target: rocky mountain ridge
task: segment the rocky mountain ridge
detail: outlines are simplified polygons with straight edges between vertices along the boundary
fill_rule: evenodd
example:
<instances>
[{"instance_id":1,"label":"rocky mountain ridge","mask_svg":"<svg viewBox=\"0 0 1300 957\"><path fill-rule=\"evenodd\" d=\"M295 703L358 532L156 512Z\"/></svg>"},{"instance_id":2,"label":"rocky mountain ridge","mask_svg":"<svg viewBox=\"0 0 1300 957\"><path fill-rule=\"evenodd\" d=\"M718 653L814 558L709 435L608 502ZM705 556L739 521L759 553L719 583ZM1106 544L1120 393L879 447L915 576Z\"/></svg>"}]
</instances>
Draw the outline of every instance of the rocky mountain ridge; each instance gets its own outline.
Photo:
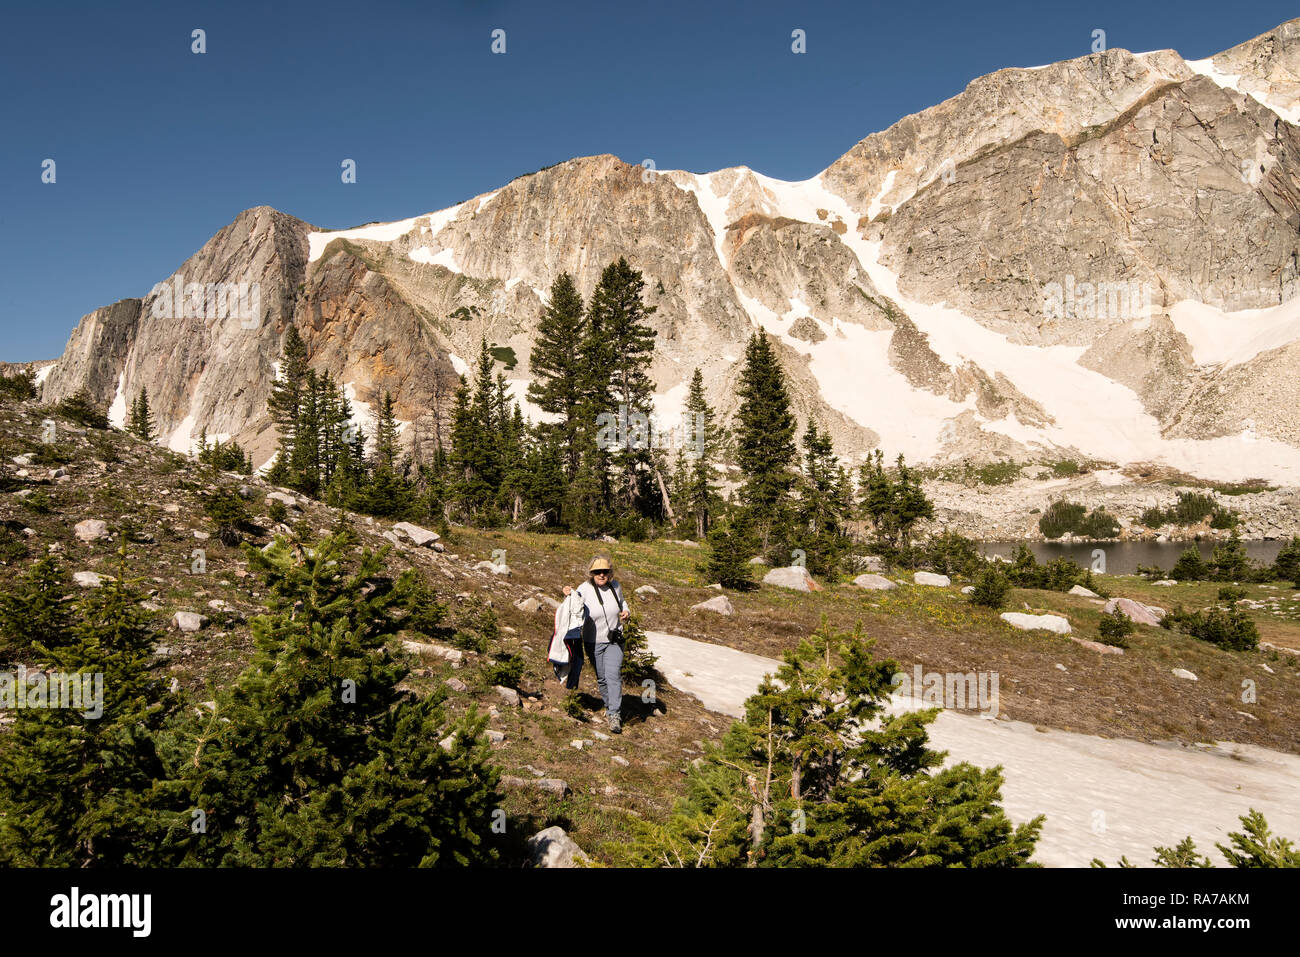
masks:
<instances>
[{"instance_id":1,"label":"rocky mountain ridge","mask_svg":"<svg viewBox=\"0 0 1300 957\"><path fill-rule=\"evenodd\" d=\"M1154 463L1206 478L1300 484L1300 276L1300 19L1203 61L1186 61L1171 49L1140 54L1114 49L1034 69L1010 68L976 79L960 94L867 137L812 180L786 183L742 167L707 174L643 169L608 155L569 159L440 212L330 232L265 206L245 211L148 294L96 310L81 319L60 359L41 373L47 402L86 388L120 423L130 399L145 386L166 445L188 451L202 428L212 437L235 437L264 464L276 441L264 411L285 330L292 320L308 343L312 365L346 384L361 424L386 390L394 393L407 442L420 445L445 432L456 382L482 337L517 357L505 374L517 399L525 399L533 334L552 279L566 270L589 296L604 265L622 255L643 272L658 337L653 368L661 425L675 425L692 369L700 366L711 403L729 415L745 340L760 326L779 343L800 423L815 415L851 464L876 445L914 461L1100 459L1121 464ZM230 306L240 282L257 288L261 308L253 318Z\"/></svg>"}]
</instances>

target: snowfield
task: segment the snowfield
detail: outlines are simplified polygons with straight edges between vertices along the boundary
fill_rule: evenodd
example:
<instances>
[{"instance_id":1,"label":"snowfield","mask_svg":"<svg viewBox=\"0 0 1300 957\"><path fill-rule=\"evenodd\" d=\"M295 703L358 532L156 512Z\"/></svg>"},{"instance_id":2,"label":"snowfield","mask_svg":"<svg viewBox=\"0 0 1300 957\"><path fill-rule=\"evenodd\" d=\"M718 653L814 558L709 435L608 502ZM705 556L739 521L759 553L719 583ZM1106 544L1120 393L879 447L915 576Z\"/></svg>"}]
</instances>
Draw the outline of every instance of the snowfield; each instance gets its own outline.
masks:
<instances>
[{"instance_id":1,"label":"snowfield","mask_svg":"<svg viewBox=\"0 0 1300 957\"><path fill-rule=\"evenodd\" d=\"M1241 829L1238 818L1252 808L1262 811L1275 835L1300 834L1300 756L1243 744L1222 743L1196 748L1170 744L1154 744L1053 730L1041 731L1025 722L997 720L946 710L929 727L930 747L949 752L945 765L966 761L981 767L1003 766L1002 806L1015 825L1046 814L1033 860L1051 867L1087 867L1094 856L1113 866L1122 855L1140 866L1150 866L1154 846L1172 846L1191 834L1201 853L1224 865L1214 843L1227 843L1228 832ZM763 676L777 671L780 661L661 632L645 632L651 652L659 658L657 666L673 686L699 699L706 708L742 719L744 700L754 693ZM887 709L893 714L920 709L912 700L895 694Z\"/></svg>"}]
</instances>

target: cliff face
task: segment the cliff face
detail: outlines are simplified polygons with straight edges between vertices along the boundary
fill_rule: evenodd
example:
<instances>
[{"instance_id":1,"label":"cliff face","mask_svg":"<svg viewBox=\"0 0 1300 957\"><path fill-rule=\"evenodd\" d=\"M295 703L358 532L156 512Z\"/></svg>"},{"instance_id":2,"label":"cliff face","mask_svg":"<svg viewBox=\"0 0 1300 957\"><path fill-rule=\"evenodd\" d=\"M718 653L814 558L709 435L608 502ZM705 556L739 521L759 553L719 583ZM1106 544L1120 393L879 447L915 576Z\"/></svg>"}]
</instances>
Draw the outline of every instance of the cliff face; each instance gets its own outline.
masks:
<instances>
[{"instance_id":1,"label":"cliff face","mask_svg":"<svg viewBox=\"0 0 1300 957\"><path fill-rule=\"evenodd\" d=\"M775 338L800 420L816 415L849 460L878 445L913 459L1086 456L1119 462L1157 462L1207 477L1263 477L1300 483L1300 438L1295 421L1300 310L1300 19L1211 58L1187 63L1172 49L1137 55L1118 49L1032 69L1006 69L975 80L959 95L868 136L812 180L786 184L742 167L705 174L644 170L607 155L574 159L517 179L455 207L401 222L327 232L265 207L244 212L155 290L84 316L43 386L51 399L85 387L120 418L139 388L147 386L162 433L174 448L187 449L199 430L238 437L263 462L275 445L264 412L286 323L294 321L308 343L312 364L348 386L361 422L386 390L393 393L410 442L444 433L451 395L483 337L518 360L505 374L517 398L525 396L534 331L553 279L567 271L589 297L605 265L623 255L643 274L657 340L652 375L665 424L673 424L693 368L701 367L712 404L729 414L745 341L760 326ZM247 318L239 283L259 290L258 320Z\"/></svg>"}]
</instances>

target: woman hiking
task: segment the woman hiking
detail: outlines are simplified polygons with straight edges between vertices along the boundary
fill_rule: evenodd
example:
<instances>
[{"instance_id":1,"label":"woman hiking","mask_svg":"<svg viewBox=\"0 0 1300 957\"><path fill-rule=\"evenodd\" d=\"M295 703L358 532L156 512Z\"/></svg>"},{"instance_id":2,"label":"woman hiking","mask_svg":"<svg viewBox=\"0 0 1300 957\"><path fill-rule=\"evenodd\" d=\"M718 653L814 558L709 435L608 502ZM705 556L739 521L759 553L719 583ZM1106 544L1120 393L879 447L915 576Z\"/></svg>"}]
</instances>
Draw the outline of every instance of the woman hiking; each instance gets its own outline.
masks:
<instances>
[{"instance_id":1,"label":"woman hiking","mask_svg":"<svg viewBox=\"0 0 1300 957\"><path fill-rule=\"evenodd\" d=\"M612 564L608 556L598 555L589 564L589 578L576 590L585 608L585 620L582 630L583 645L596 671L599 690L605 706L610 732L622 733L620 712L622 695L621 665L623 660L623 624L630 614L619 583L613 576ZM581 655L575 657L569 676L568 687L576 689L581 667ZM565 585L563 594L570 595L573 589Z\"/></svg>"}]
</instances>

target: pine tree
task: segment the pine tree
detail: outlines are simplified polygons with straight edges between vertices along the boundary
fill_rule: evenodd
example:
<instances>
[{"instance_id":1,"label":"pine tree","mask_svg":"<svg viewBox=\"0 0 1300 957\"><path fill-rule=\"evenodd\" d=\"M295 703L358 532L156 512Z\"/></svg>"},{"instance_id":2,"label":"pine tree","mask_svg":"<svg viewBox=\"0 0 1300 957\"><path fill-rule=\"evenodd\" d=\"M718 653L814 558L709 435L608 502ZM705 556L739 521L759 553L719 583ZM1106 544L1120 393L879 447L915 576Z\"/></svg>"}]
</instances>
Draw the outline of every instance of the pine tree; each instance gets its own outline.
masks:
<instances>
[{"instance_id":1,"label":"pine tree","mask_svg":"<svg viewBox=\"0 0 1300 957\"><path fill-rule=\"evenodd\" d=\"M0 864L7 866L73 867L156 864L166 822L152 805L155 788L168 775L158 740L176 705L149 667L152 643L158 638L148 626L139 605L141 597L122 581L124 562L118 577L85 594L77 601L76 618L66 641L53 647L34 641L32 648L38 667L69 675L102 676L81 709L66 707L18 710L0 753Z\"/></svg>"},{"instance_id":2,"label":"pine tree","mask_svg":"<svg viewBox=\"0 0 1300 957\"><path fill-rule=\"evenodd\" d=\"M818 430L816 422L810 417L802 441L805 450L798 511L800 526L797 537L805 550L809 572L833 576L849 543L844 529L848 516L843 499L845 478L836 458L829 434Z\"/></svg>"},{"instance_id":3,"label":"pine tree","mask_svg":"<svg viewBox=\"0 0 1300 957\"><path fill-rule=\"evenodd\" d=\"M652 359L656 332L645 322L657 307L646 307L642 298L644 279L623 257L606 267L589 303L587 334L581 348L587 412L594 419L603 413L614 416L618 422L618 439L608 458L619 476L613 487L619 510L626 516L650 513L655 467L650 453L648 429L639 436L641 420L649 426L655 385L646 374Z\"/></svg>"},{"instance_id":4,"label":"pine tree","mask_svg":"<svg viewBox=\"0 0 1300 957\"><path fill-rule=\"evenodd\" d=\"M473 715L451 726L441 708L441 691L419 698L398 687L409 671L384 648L400 627L397 615L414 583L409 572L393 584L382 579L382 557L368 551L351 561L352 538L345 533L291 549L279 539L266 554L248 546L249 564L270 586L269 612L251 621L257 651L248 669L218 698L215 711L187 728L186 803L206 813L207 833L181 836L173 847L184 863L224 866L413 866L481 864L495 859L491 827L493 810L499 805L496 770L488 763L488 747L481 735L486 720ZM453 742L447 751L438 744L450 730Z\"/></svg>"},{"instance_id":5,"label":"pine tree","mask_svg":"<svg viewBox=\"0 0 1300 957\"><path fill-rule=\"evenodd\" d=\"M546 413L561 416L558 422L545 427L544 432L557 436L559 447L565 449L564 468L566 479L572 481L578 469L577 433L583 397L584 378L580 350L587 329L584 303L569 273L563 273L552 282L550 298L538 326L529 364L533 379L528 388L528 399Z\"/></svg>"},{"instance_id":6,"label":"pine tree","mask_svg":"<svg viewBox=\"0 0 1300 957\"><path fill-rule=\"evenodd\" d=\"M55 556L46 556L36 562L15 582L0 595L0 661L29 659L34 644L56 649L69 641L73 622L70 607L62 599L71 589L71 583L64 568Z\"/></svg>"},{"instance_id":7,"label":"pine tree","mask_svg":"<svg viewBox=\"0 0 1300 957\"><path fill-rule=\"evenodd\" d=\"M734 510L729 520L713 524L706 537L707 557L699 569L710 583L720 583L725 588L739 590L749 590L755 587L752 577L752 567L749 563L756 547L749 518L746 509L740 508Z\"/></svg>"},{"instance_id":8,"label":"pine tree","mask_svg":"<svg viewBox=\"0 0 1300 957\"><path fill-rule=\"evenodd\" d=\"M148 402L147 389L142 387L133 403L128 421L128 432L145 442L152 442L155 437L155 426L153 418Z\"/></svg>"},{"instance_id":9,"label":"pine tree","mask_svg":"<svg viewBox=\"0 0 1300 957\"><path fill-rule=\"evenodd\" d=\"M399 454L399 430L395 410L395 402L391 393L387 391L380 406L376 427L375 448L375 464L392 469L396 468Z\"/></svg>"},{"instance_id":10,"label":"pine tree","mask_svg":"<svg viewBox=\"0 0 1300 957\"><path fill-rule=\"evenodd\" d=\"M272 385L268 403L268 411L279 435L276 459L267 476L270 481L279 484L286 484L295 458L295 445L308 371L306 346L294 325L290 324L286 332L277 378Z\"/></svg>"},{"instance_id":11,"label":"pine tree","mask_svg":"<svg viewBox=\"0 0 1300 957\"><path fill-rule=\"evenodd\" d=\"M790 492L794 482L793 466L796 458L794 438L796 421L791 411L783 371L765 331L753 334L747 344L738 393L741 400L737 415L736 436L736 460L743 477L739 499L752 509L764 552L771 550L773 544L784 545L788 533Z\"/></svg>"},{"instance_id":12,"label":"pine tree","mask_svg":"<svg viewBox=\"0 0 1300 957\"><path fill-rule=\"evenodd\" d=\"M716 415L705 399L702 375L698 366L693 373L685 405L685 446L690 448L689 463L680 479L685 508L694 520L696 540L703 539L708 532L721 500L717 490L718 463L723 440L722 429L716 421Z\"/></svg>"},{"instance_id":13,"label":"pine tree","mask_svg":"<svg viewBox=\"0 0 1300 957\"><path fill-rule=\"evenodd\" d=\"M746 701L746 715L687 777L687 795L664 826L645 824L626 855L630 863L701 867L758 866L1019 866L1028 865L1043 817L1014 828L998 804L1002 777L999 769L984 770L962 763L939 771L943 754L928 750L925 727L937 714L933 710L890 717L883 711L897 663L873 660L859 627L850 635L833 635L823 618L822 627L796 650L786 652L783 666Z\"/></svg>"}]
</instances>

